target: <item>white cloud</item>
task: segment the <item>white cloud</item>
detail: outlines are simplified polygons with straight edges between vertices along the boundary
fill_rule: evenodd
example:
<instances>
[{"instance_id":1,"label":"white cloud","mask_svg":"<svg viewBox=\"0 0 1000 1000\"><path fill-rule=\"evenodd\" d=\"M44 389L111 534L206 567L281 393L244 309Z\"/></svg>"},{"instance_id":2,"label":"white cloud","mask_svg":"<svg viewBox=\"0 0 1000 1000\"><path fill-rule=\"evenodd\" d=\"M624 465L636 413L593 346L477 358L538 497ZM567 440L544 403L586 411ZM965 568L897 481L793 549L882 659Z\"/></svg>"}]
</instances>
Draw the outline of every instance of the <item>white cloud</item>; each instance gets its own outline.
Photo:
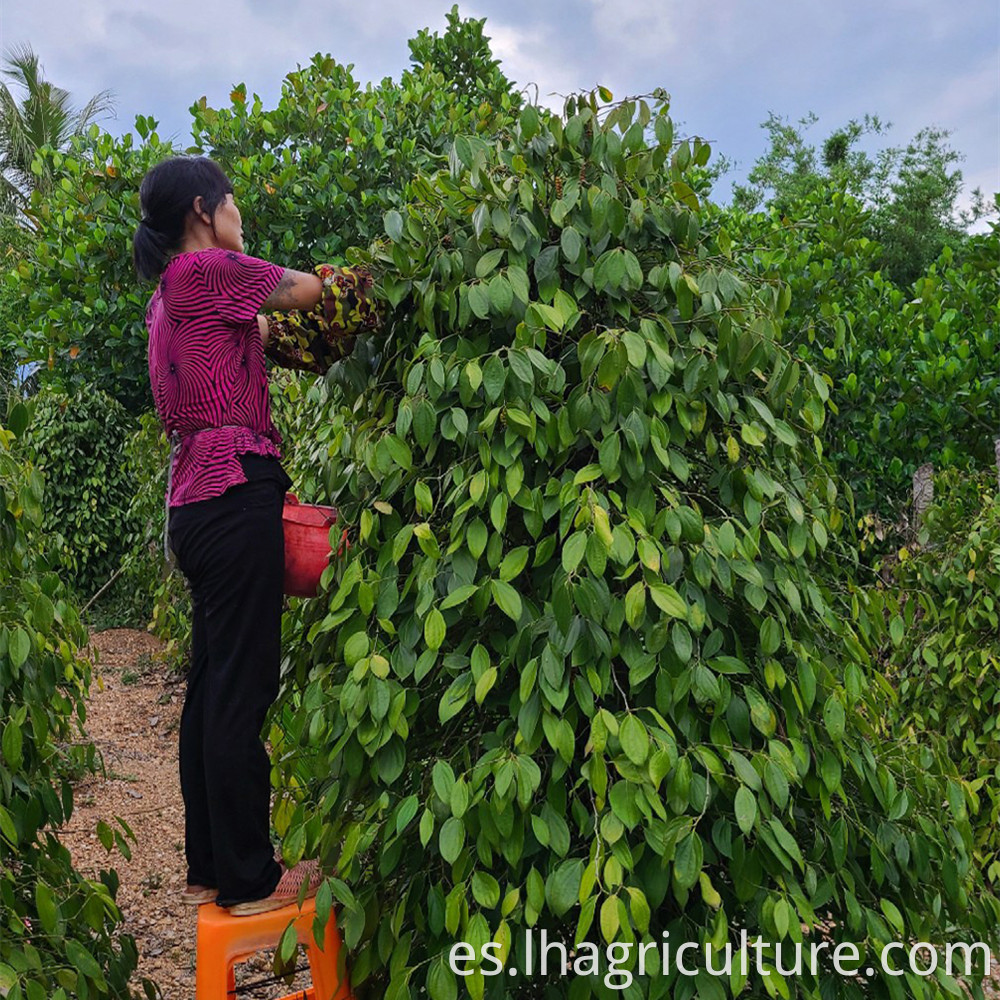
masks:
<instances>
[{"instance_id":1,"label":"white cloud","mask_svg":"<svg viewBox=\"0 0 1000 1000\"><path fill-rule=\"evenodd\" d=\"M681 37L682 8L676 0L617 0L590 0L593 9L591 21L595 34L601 39L606 50L618 52L627 59L631 57L646 58L657 55L664 55Z\"/></svg>"},{"instance_id":2,"label":"white cloud","mask_svg":"<svg viewBox=\"0 0 1000 1000\"><path fill-rule=\"evenodd\" d=\"M543 36L493 20L487 20L486 30L494 56L501 61L501 68L505 75L526 90L528 98L534 102L537 93L539 103L555 111L562 111L565 96L584 87L585 83L578 68L562 60L554 59L550 41Z\"/></svg>"}]
</instances>

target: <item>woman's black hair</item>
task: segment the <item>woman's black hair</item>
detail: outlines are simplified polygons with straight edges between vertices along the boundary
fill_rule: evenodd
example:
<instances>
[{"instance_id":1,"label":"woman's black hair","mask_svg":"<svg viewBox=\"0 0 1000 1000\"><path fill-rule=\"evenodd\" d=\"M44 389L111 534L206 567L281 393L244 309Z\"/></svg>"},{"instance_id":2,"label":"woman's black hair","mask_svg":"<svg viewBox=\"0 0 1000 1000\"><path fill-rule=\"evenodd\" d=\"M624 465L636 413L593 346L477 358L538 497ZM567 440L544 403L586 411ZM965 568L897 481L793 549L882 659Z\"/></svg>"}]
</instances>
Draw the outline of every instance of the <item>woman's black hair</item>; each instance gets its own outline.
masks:
<instances>
[{"instance_id":1,"label":"woman's black hair","mask_svg":"<svg viewBox=\"0 0 1000 1000\"><path fill-rule=\"evenodd\" d=\"M179 248L184 235L187 216L192 211L195 198L201 196L204 210L213 218L216 210L233 191L231 182L218 164L207 157L177 156L157 164L145 176L140 187L142 218L133 238L133 262L139 277L143 279L159 278L169 259Z\"/></svg>"}]
</instances>

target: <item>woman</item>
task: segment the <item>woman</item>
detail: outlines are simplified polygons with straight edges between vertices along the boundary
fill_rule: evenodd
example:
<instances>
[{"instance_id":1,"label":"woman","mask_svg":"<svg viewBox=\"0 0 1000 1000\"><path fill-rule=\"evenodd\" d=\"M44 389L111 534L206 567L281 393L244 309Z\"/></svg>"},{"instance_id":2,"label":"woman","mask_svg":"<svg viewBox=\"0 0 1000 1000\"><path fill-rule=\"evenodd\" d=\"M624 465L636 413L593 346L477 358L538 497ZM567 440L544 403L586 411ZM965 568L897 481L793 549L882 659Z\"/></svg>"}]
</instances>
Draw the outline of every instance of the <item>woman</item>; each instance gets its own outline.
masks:
<instances>
[{"instance_id":1,"label":"woman","mask_svg":"<svg viewBox=\"0 0 1000 1000\"><path fill-rule=\"evenodd\" d=\"M269 329L261 310L311 310L327 294L320 276L287 269L243 254L242 223L229 180L217 164L205 157L177 157L156 165L145 177L139 190L143 217L134 238L134 261L139 277L160 279L147 310L149 374L157 413L173 445L168 491L169 539L179 567L190 584L193 614L192 657L180 729L180 780L185 807L186 903L218 902L236 916L262 912L294 901L304 881L311 896L322 880L316 861L285 867L269 841L270 765L260 734L266 712L278 693L284 558L282 515L284 495L292 483L280 464L280 436L271 422L264 354Z\"/></svg>"}]
</instances>

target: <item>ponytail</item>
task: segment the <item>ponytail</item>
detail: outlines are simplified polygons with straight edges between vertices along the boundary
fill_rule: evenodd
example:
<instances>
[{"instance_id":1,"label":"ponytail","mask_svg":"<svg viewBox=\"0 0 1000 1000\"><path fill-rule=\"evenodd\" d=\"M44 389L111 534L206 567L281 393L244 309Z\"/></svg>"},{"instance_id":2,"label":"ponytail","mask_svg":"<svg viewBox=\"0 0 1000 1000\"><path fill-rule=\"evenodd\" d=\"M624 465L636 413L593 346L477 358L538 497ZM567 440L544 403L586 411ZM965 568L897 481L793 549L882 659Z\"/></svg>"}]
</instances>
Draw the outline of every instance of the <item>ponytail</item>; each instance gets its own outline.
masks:
<instances>
[{"instance_id":1,"label":"ponytail","mask_svg":"<svg viewBox=\"0 0 1000 1000\"><path fill-rule=\"evenodd\" d=\"M179 249L184 236L187 217L192 210L195 198L201 196L205 211L211 216L233 190L231 183L218 164L206 157L177 156L157 164L145 176L140 187L140 200L143 216L133 238L133 262L138 276L144 280L159 278L168 261Z\"/></svg>"},{"instance_id":2,"label":"ponytail","mask_svg":"<svg viewBox=\"0 0 1000 1000\"><path fill-rule=\"evenodd\" d=\"M146 219L142 219L133 237L133 262L140 280L158 279L171 255L171 243L163 233L153 228Z\"/></svg>"}]
</instances>

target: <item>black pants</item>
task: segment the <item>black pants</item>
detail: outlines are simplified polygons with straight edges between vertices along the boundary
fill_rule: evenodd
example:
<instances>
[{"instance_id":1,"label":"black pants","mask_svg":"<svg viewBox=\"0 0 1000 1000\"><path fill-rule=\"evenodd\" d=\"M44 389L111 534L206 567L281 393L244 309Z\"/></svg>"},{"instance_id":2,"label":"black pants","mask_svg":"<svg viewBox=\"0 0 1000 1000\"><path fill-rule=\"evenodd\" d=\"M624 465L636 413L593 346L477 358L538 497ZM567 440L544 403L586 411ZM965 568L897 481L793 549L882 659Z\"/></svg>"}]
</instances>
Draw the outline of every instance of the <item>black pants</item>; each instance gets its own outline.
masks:
<instances>
[{"instance_id":1,"label":"black pants","mask_svg":"<svg viewBox=\"0 0 1000 1000\"><path fill-rule=\"evenodd\" d=\"M180 730L180 780L185 809L185 843L188 883L219 888L218 905L229 905L270 895L282 874L270 840L270 763L260 735L267 711L278 694L280 663L280 630L283 596L284 543L281 517L285 489L291 484L277 460L253 456L239 456L250 481L232 487L220 496L170 509L170 543L191 589L193 617L192 652Z\"/></svg>"}]
</instances>

